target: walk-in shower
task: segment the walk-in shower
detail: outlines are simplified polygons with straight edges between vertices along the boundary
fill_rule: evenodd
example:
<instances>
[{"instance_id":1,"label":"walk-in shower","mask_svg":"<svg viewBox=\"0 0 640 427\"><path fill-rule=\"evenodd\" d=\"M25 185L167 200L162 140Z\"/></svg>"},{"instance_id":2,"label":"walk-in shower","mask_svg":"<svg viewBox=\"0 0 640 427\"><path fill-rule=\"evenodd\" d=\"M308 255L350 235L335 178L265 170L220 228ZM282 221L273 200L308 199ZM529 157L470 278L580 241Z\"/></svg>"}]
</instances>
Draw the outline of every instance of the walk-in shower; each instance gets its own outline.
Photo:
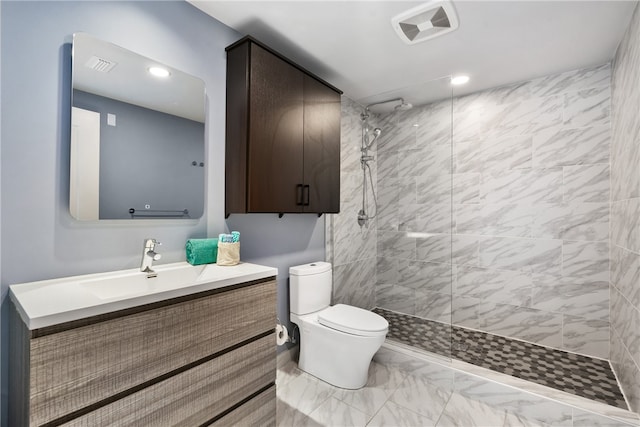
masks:
<instances>
[{"instance_id":1,"label":"walk-in shower","mask_svg":"<svg viewBox=\"0 0 640 427\"><path fill-rule=\"evenodd\" d=\"M362 114L362 168L369 187L369 152L376 155L372 165L375 188L374 201L364 205L359 217L366 221L369 213L375 216L375 312L389 320L388 342L504 374L619 409L628 408L608 359L617 356L609 351L611 332L610 309L623 299L609 294L609 217L608 130L597 119L585 118L585 127L602 130L604 139L593 139L593 152L584 158L568 136L584 131L582 127L547 116L542 102L547 94L531 91L518 100L506 97L496 101L495 91L485 91L459 97L449 78L428 83L421 92L436 98L425 103L415 89L411 96L417 105L409 111L389 108L378 114L369 114L369 105ZM556 97L566 96L582 84L583 73L600 73L604 79L596 87L607 92L609 67L605 65L563 74L568 86L554 87ZM588 204L573 189L573 180L583 192L596 170L605 170ZM575 104L563 104L563 113L568 115ZM529 103L526 116L521 113L523 102ZM366 196L373 197L373 192L365 187ZM395 97L382 95L377 100ZM602 212L602 217L587 212Z\"/></svg>"},{"instance_id":2,"label":"walk-in shower","mask_svg":"<svg viewBox=\"0 0 640 427\"><path fill-rule=\"evenodd\" d=\"M393 102L399 102L399 104L393 108L398 111L408 110L412 108L412 104L405 102L403 98L396 98L372 103L366 106L361 115L362 127L361 150L361 156L360 161L363 172L362 197L362 205L358 215L358 224L362 227L368 224L369 220L374 219L377 214L377 200L371 171L370 162L375 160L374 156L370 155L369 151L373 146L375 142L382 134L382 128L376 127L371 131L369 122L370 114L370 107ZM370 186L373 203L373 214L368 214L367 187Z\"/></svg>"},{"instance_id":3,"label":"walk-in shower","mask_svg":"<svg viewBox=\"0 0 640 427\"><path fill-rule=\"evenodd\" d=\"M591 408L598 404L598 413L631 417L625 409L634 405L636 383L617 382L620 366L634 366L618 330L637 332L637 325L619 313L628 300L614 283L624 283L622 264L630 253L610 243L616 205L610 203L616 181L622 185L622 175L609 162L612 139L611 112L605 108L600 116L584 114L577 123L562 118L599 105L611 89L611 65L605 64L467 95L447 77L432 81L410 91L395 90L370 98L385 105L364 107L349 99L343 99L341 204L348 208L327 223L329 256L335 264L333 301L371 309L389 320L388 345L412 354L421 353L493 378L498 378L563 399L575 407ZM410 92L413 109L396 108ZM471 386L455 377L455 390ZM577 91L591 94L588 101L574 95ZM552 99L557 108L552 115L547 110Z\"/></svg>"}]
</instances>

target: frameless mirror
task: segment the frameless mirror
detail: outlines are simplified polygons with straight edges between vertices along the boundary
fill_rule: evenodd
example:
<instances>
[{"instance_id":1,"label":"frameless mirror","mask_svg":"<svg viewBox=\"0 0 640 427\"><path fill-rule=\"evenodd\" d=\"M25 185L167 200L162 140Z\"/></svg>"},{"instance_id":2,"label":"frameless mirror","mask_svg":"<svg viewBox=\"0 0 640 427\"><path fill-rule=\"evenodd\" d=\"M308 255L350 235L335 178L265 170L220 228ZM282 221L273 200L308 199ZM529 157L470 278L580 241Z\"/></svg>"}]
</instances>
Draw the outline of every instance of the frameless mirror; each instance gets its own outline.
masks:
<instances>
[{"instance_id":1,"label":"frameless mirror","mask_svg":"<svg viewBox=\"0 0 640 427\"><path fill-rule=\"evenodd\" d=\"M205 160L205 86L202 80L186 73L84 33L75 33L73 39L70 168L70 212L75 219L82 220L172 218L200 218L204 210Z\"/></svg>"}]
</instances>

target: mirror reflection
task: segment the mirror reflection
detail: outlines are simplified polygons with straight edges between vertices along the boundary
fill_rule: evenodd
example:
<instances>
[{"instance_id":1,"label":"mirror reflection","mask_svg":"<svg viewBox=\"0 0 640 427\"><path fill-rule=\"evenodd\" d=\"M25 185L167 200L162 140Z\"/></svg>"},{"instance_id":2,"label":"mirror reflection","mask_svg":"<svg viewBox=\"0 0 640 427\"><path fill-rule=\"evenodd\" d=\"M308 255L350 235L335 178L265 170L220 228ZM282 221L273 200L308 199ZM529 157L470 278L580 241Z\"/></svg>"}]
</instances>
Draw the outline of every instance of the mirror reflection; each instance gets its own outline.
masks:
<instances>
[{"instance_id":1,"label":"mirror reflection","mask_svg":"<svg viewBox=\"0 0 640 427\"><path fill-rule=\"evenodd\" d=\"M205 86L203 80L84 33L75 33L73 39L70 187L70 212L75 219L82 220L168 218L200 218L204 209L205 154L204 145L205 113Z\"/></svg>"}]
</instances>

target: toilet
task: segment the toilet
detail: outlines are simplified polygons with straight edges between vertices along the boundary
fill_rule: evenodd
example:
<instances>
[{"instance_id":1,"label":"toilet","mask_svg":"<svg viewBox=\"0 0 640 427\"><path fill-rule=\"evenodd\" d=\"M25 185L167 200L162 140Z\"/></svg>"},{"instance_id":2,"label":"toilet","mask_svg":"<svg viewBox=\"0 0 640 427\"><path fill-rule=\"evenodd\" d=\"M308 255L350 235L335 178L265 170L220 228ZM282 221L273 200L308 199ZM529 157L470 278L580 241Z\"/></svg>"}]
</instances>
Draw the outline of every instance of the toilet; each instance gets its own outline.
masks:
<instances>
[{"instance_id":1,"label":"toilet","mask_svg":"<svg viewBox=\"0 0 640 427\"><path fill-rule=\"evenodd\" d=\"M384 341L388 330L388 323L386 319L370 311L343 304L330 305L332 285L332 273L331 264L325 261L290 267L290 320L300 328L300 351L298 368L332 385L347 389L360 389L367 383L369 363Z\"/></svg>"}]
</instances>

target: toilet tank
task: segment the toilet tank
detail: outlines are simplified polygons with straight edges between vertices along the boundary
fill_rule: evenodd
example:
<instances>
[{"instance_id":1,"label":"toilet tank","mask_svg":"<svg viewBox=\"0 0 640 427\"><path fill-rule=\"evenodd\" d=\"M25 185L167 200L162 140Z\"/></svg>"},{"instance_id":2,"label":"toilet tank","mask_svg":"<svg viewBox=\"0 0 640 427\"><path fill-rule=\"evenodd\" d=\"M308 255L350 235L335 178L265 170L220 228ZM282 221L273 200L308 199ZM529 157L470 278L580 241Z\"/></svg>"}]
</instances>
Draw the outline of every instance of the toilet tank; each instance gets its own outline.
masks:
<instances>
[{"instance_id":1,"label":"toilet tank","mask_svg":"<svg viewBox=\"0 0 640 427\"><path fill-rule=\"evenodd\" d=\"M332 275L331 264L326 262L315 262L313 263L290 267L289 271L290 277L290 311L295 314L302 315L314 312L320 310L329 306L331 301L332 279Z\"/></svg>"}]
</instances>

